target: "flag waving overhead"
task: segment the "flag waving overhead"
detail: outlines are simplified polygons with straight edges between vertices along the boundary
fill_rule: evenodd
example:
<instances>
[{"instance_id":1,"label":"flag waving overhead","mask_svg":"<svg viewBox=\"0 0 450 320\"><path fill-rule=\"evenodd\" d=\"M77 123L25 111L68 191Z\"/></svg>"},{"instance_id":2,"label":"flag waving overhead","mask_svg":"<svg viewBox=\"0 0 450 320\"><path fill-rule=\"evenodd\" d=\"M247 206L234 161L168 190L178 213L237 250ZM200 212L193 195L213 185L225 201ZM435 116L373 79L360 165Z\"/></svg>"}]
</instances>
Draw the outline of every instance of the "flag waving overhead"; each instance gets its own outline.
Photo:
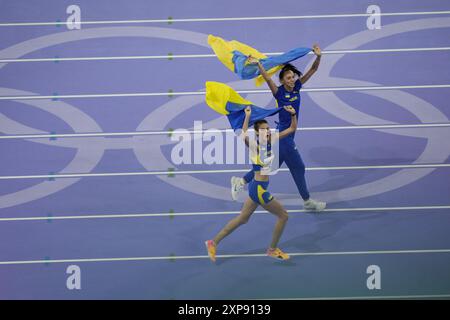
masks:
<instances>
[{"instance_id":1,"label":"flag waving overhead","mask_svg":"<svg viewBox=\"0 0 450 320\"><path fill-rule=\"evenodd\" d=\"M247 45L235 40L227 41L219 37L208 35L208 43L211 47L220 61L229 69L238 75L242 79L251 79L255 78L256 85L260 86L264 80L260 74L257 65L247 64L247 59L249 54L259 60L270 77L283 67L282 65L304 56L312 50L311 48L305 48L301 47L293 49L281 55L270 57L269 58L255 49Z\"/></svg>"},{"instance_id":2,"label":"flag waving overhead","mask_svg":"<svg viewBox=\"0 0 450 320\"><path fill-rule=\"evenodd\" d=\"M242 128L245 116L245 107L250 106L252 110L249 122L249 126L253 125L255 121L260 120L277 113L283 108L270 109L266 109L253 105L253 103L243 98L228 85L218 82L207 81L206 84L206 102L210 108L219 113L227 116L231 126L235 130Z\"/></svg>"}]
</instances>

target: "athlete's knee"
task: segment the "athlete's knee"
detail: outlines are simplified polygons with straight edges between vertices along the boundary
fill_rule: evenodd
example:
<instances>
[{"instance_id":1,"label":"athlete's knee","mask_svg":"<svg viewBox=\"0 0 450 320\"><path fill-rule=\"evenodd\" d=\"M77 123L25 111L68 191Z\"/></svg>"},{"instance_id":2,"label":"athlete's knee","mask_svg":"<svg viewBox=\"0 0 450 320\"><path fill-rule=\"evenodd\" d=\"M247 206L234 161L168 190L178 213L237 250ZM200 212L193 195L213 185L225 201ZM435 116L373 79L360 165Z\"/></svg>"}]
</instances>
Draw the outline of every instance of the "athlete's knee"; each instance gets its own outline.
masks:
<instances>
[{"instance_id":1,"label":"athlete's knee","mask_svg":"<svg viewBox=\"0 0 450 320\"><path fill-rule=\"evenodd\" d=\"M300 157L293 161L289 161L289 163L287 163L290 170L293 174L297 174L304 175L306 170L305 164L304 163L301 159Z\"/></svg>"},{"instance_id":2,"label":"athlete's knee","mask_svg":"<svg viewBox=\"0 0 450 320\"><path fill-rule=\"evenodd\" d=\"M300 157L298 160L297 158L296 165L296 166L299 171L303 171L304 172L306 167L305 166L304 162L303 162Z\"/></svg>"},{"instance_id":3,"label":"athlete's knee","mask_svg":"<svg viewBox=\"0 0 450 320\"><path fill-rule=\"evenodd\" d=\"M238 223L240 224L238 225L242 225L245 224L249 221L249 217L246 217L240 216L236 218Z\"/></svg>"},{"instance_id":4,"label":"athlete's knee","mask_svg":"<svg viewBox=\"0 0 450 320\"><path fill-rule=\"evenodd\" d=\"M288 221L289 217L288 213L285 211L279 216L279 218L280 220L286 222Z\"/></svg>"}]
</instances>

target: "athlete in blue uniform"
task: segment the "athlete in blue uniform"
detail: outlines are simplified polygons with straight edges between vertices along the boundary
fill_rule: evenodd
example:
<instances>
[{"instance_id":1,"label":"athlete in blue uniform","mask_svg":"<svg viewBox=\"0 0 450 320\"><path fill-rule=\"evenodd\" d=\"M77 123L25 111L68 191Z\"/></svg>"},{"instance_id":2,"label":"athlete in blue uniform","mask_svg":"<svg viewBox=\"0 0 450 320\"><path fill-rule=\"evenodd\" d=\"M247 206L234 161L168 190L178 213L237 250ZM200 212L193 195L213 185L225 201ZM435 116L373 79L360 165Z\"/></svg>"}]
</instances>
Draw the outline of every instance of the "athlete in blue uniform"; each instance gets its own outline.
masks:
<instances>
[{"instance_id":1,"label":"athlete in blue uniform","mask_svg":"<svg viewBox=\"0 0 450 320\"><path fill-rule=\"evenodd\" d=\"M310 70L304 75L291 64L286 64L279 73L280 86L276 86L259 61L251 57L249 59L249 63L257 63L261 74L264 78L277 102L277 106L281 108L288 105L292 106L296 113L296 117L298 118L300 103L300 90L302 86L317 70L319 66L321 57L321 49L315 44L312 49L317 57ZM295 131L285 139L280 141L279 152L279 167L285 162L289 169L301 196L304 201L304 209L314 211L321 211L325 209L327 203L311 199L307 186L305 176L305 166L296 146L294 139L295 135ZM232 191L232 198L236 200L239 192L241 191L246 183L251 183L254 178L254 171L252 170L242 178L236 177L231 177ZM285 110L279 111L279 121L278 128L280 132L291 126L291 115Z\"/></svg>"},{"instance_id":2,"label":"athlete in blue uniform","mask_svg":"<svg viewBox=\"0 0 450 320\"><path fill-rule=\"evenodd\" d=\"M292 106L283 106L283 109L292 119L289 127L276 134L271 134L269 126L266 120L259 120L255 122L254 127L256 135L256 141L248 137L247 133L251 110L250 106L245 109L245 118L241 136L250 150L250 155L253 165L253 178L249 184L248 191L249 195L242 208L240 215L232 220L211 240L205 242L207 248L208 254L213 262L216 258L216 247L222 239L228 235L241 225L246 223L259 205L268 211L276 215L278 219L273 232L272 241L266 255L274 258L284 260L289 259L289 255L280 250L277 246L285 225L288 219L288 213L281 204L272 196L268 190L269 182L270 164L274 157L271 149L272 145L287 139L290 135L294 133L297 127L297 118L295 110Z\"/></svg>"}]
</instances>

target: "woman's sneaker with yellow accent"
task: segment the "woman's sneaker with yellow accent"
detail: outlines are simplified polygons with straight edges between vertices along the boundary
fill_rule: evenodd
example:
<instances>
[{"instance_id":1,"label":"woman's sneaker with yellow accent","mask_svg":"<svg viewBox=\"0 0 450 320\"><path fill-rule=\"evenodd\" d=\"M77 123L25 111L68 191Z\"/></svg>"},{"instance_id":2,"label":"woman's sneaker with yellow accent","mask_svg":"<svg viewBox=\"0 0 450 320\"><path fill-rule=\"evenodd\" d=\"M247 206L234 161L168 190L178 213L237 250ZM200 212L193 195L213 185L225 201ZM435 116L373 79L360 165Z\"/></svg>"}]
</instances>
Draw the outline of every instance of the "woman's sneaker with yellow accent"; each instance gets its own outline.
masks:
<instances>
[{"instance_id":1,"label":"woman's sneaker with yellow accent","mask_svg":"<svg viewBox=\"0 0 450 320\"><path fill-rule=\"evenodd\" d=\"M239 194L244 188L245 183L243 178L233 176L231 179L231 195L233 200L236 201L237 201Z\"/></svg>"},{"instance_id":2,"label":"woman's sneaker with yellow accent","mask_svg":"<svg viewBox=\"0 0 450 320\"><path fill-rule=\"evenodd\" d=\"M270 257L280 260L287 260L291 257L288 254L284 253L281 249L277 248L269 248L267 251L267 255Z\"/></svg>"},{"instance_id":3,"label":"woman's sneaker with yellow accent","mask_svg":"<svg viewBox=\"0 0 450 320\"><path fill-rule=\"evenodd\" d=\"M205 241L206 248L208 253L208 255L212 262L216 262L216 245L214 241L212 240L209 240Z\"/></svg>"}]
</instances>

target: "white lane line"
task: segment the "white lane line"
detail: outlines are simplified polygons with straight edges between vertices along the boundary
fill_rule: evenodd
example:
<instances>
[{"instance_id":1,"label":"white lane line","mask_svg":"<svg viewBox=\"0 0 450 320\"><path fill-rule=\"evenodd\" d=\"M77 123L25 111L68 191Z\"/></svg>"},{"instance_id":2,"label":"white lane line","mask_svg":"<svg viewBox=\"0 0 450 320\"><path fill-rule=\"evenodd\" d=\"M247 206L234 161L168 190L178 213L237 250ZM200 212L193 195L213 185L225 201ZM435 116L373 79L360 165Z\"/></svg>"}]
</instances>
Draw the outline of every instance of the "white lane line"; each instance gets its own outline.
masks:
<instances>
[{"instance_id":1,"label":"white lane line","mask_svg":"<svg viewBox=\"0 0 450 320\"><path fill-rule=\"evenodd\" d=\"M358 87L347 87L315 88L303 89L304 92L319 92L340 91L357 91L380 90L392 90L401 89L399 90L408 89L422 89L445 88L450 88L450 84L443 84L441 85L414 85L392 86L370 86L362 87L364 86ZM258 93L256 92L249 92L252 93ZM271 92L268 89L267 92Z\"/></svg>"},{"instance_id":2,"label":"white lane line","mask_svg":"<svg viewBox=\"0 0 450 320\"><path fill-rule=\"evenodd\" d=\"M445 51L450 50L450 47L420 47L416 48L397 48L375 49L368 49L362 50L364 49L346 50L335 50L323 51L323 53L330 54L346 54L351 53L349 54L358 53L388 53L407 52L411 52L434 51ZM307 54L315 54L311 52Z\"/></svg>"},{"instance_id":3,"label":"white lane line","mask_svg":"<svg viewBox=\"0 0 450 320\"><path fill-rule=\"evenodd\" d=\"M342 126L335 126L313 127L308 127L298 128L299 131L305 131L328 130L337 130L360 129L391 129L414 128L420 128L443 127L448 127L450 123L425 123L421 124L416 124L382 125L364 125Z\"/></svg>"},{"instance_id":4,"label":"white lane line","mask_svg":"<svg viewBox=\"0 0 450 320\"><path fill-rule=\"evenodd\" d=\"M132 132L110 132L84 133L62 134L38 134L16 135L0 135L0 139L23 139L21 138L30 139L53 138L91 137L125 136L136 136L159 135L170 135L174 133L174 131L134 131ZM297 131L315 131L338 130L365 129L394 129L417 128L429 128L450 127L450 123L420 123L422 124L378 125L364 125L342 126L305 127L297 128ZM205 129L203 130L185 130L190 134L201 134L206 132L211 133L220 133L233 132L233 129ZM248 129L251 131L254 129Z\"/></svg>"},{"instance_id":5,"label":"white lane line","mask_svg":"<svg viewBox=\"0 0 450 320\"><path fill-rule=\"evenodd\" d=\"M372 15L367 13L353 13L349 14L333 14L311 15L279 16L240 17L205 18L186 18L174 19L170 18L166 19L152 19L130 20L110 20L88 21L82 21L78 24L84 25L113 24L134 24L157 23L191 22L213 22L236 21L274 20L305 19L316 19L339 18L368 17ZM400 12L380 13L380 16L410 16L433 15L445 15L450 14L450 11L417 11L415 12ZM66 22L55 21L53 22L22 22L0 23L0 27L23 26L62 26L66 24Z\"/></svg>"},{"instance_id":6,"label":"white lane line","mask_svg":"<svg viewBox=\"0 0 450 320\"><path fill-rule=\"evenodd\" d=\"M48 58L34 58L12 59L0 59L0 63L32 62L53 62L76 61L98 61L121 60L137 60L160 59L198 58L213 58L217 56L214 54L182 54L178 55L158 55L136 56L110 56L88 57L70 57L62 58L58 57ZM446 51L450 50L450 47L426 47L422 48L409 48L377 49L355 50L342 50L322 51L323 55L332 54L344 54L367 53L388 53L411 52L415 52ZM268 56L274 56L283 54L283 52L275 52L271 53L263 53ZM313 54L311 51L309 55Z\"/></svg>"},{"instance_id":7,"label":"white lane line","mask_svg":"<svg viewBox=\"0 0 450 320\"><path fill-rule=\"evenodd\" d=\"M164 175L189 174L209 174L232 173L242 173L247 172L250 170L248 169L235 169L213 170L209 170L163 171L126 172L102 173L79 173L65 174L43 175L31 175L9 176L0 176L0 180L27 179L71 178L92 177L103 177L126 176ZM395 165L351 166L321 167L310 167L305 169L308 171L317 171L340 170L357 170L380 169L410 169L433 168L445 168L450 167L450 163L442 163L440 164L415 164ZM280 168L278 172L288 172L289 168Z\"/></svg>"},{"instance_id":8,"label":"white lane line","mask_svg":"<svg viewBox=\"0 0 450 320\"><path fill-rule=\"evenodd\" d=\"M212 170L200 170L170 171L157 171L135 172L125 172L103 173L81 173L65 174L43 175L33 175L11 176L0 176L0 180L21 179L32 179L65 178L92 177L130 176L145 175L164 175L187 174L207 174L230 173L240 173L247 172L250 170L248 169L234 169ZM443 168L450 167L450 163L443 163L441 164L413 164L397 165L349 166L323 167L310 167L305 169L308 171L316 171L339 170L355 170L378 169L407 169L430 168ZM282 168L277 171L283 172L287 172L290 170L286 168Z\"/></svg>"},{"instance_id":9,"label":"white lane line","mask_svg":"<svg viewBox=\"0 0 450 320\"><path fill-rule=\"evenodd\" d=\"M127 218L167 217L199 216L233 215L241 213L238 211L213 211L211 212L194 212L172 213L155 213L133 214L99 214L93 215L59 216L24 217L20 217L0 218L0 222L25 221L59 220L95 219ZM323 212L342 212L346 213L363 212L401 211L438 210L450 210L450 205L445 206L417 206L395 207L379 207L357 208L329 208L324 210ZM286 210L290 213L311 213L311 211L300 209L295 209L291 210ZM253 213L260 214L267 214L267 211L263 210L257 210Z\"/></svg>"},{"instance_id":10,"label":"white lane line","mask_svg":"<svg viewBox=\"0 0 450 320\"><path fill-rule=\"evenodd\" d=\"M61 95L47 95L11 96L0 96L0 100L26 100L49 99L62 99L85 98L104 98L127 97L137 97L160 96L178 96L201 95L205 95L206 91L195 91L191 92L187 91L185 92L165 92L143 93L121 93L99 94L83 94ZM401 89L399 90L410 89L423 89L446 88L450 88L450 84L437 84L433 85L412 85L390 86L371 86L349 87L339 87L317 88L302 89L302 92L322 92L345 91L361 91L392 90ZM270 93L270 90L238 90L237 93L244 94L265 94Z\"/></svg>"},{"instance_id":11,"label":"white lane line","mask_svg":"<svg viewBox=\"0 0 450 320\"><path fill-rule=\"evenodd\" d=\"M12 265L35 264L45 264L68 263L99 262L139 261L166 260L181 260L204 259L209 259L209 255L194 255L190 256L160 256L138 257L106 258L91 258L69 259L47 260L29 260L7 261L0 261L0 265ZM401 254L419 254L442 253L450 253L450 249L432 249L430 250L390 250L356 251L334 252L312 252L288 253L291 257L300 256L351 256L362 255ZM228 255L217 255L217 258L247 258L266 257L266 254L232 254Z\"/></svg>"},{"instance_id":12,"label":"white lane line","mask_svg":"<svg viewBox=\"0 0 450 320\"><path fill-rule=\"evenodd\" d=\"M403 295L379 296L373 295L375 296L359 296L337 297L316 297L294 298L283 298L261 299L264 300L361 300L376 299L374 300L381 299L421 299L446 298L450 298L450 294L437 294L433 295Z\"/></svg>"},{"instance_id":13,"label":"white lane line","mask_svg":"<svg viewBox=\"0 0 450 320\"><path fill-rule=\"evenodd\" d=\"M57 57L51 58L40 58L8 59L0 59L0 63L26 62L52 62L75 61L87 61L110 60L134 60L157 59L164 59L187 58L211 58L216 56L213 54L192 54L190 55L159 55L137 56L110 56L88 57L73 57L61 58Z\"/></svg>"}]
</instances>

